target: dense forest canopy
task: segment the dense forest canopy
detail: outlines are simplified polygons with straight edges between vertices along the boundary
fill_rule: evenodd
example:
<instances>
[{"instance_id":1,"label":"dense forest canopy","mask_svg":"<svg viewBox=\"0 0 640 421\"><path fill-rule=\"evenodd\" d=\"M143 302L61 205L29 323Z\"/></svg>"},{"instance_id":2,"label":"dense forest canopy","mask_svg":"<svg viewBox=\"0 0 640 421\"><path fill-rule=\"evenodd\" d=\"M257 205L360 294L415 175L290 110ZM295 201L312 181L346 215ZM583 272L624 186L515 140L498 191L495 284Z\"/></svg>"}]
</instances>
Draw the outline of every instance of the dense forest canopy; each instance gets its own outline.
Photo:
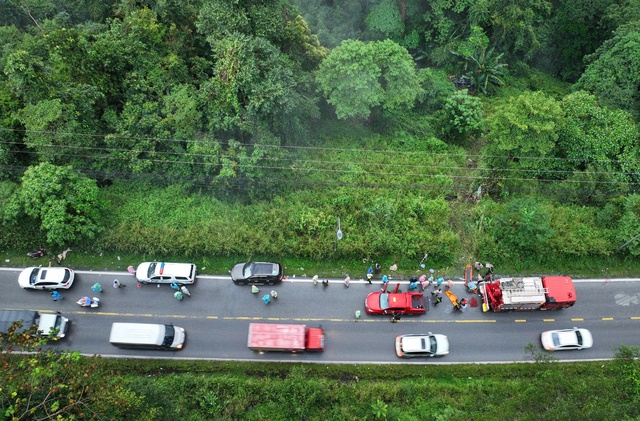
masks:
<instances>
[{"instance_id":1,"label":"dense forest canopy","mask_svg":"<svg viewBox=\"0 0 640 421\"><path fill-rule=\"evenodd\" d=\"M617 247L640 232L638 142L640 51L640 1L517 1L513 0L459 1L358 0L349 2L280 0L94 1L5 0L0 6L0 195L4 200L0 210L7 233L28 229L56 246L99 238L104 247L123 251L232 254L290 254L310 257L388 255L414 257L430 249L446 264L453 264L464 254L488 254L505 259L523 255L640 255L640 240ZM331 235L338 214L351 230L339 252L332 246ZM175 232L172 248L159 247L157 224ZM224 235L224 244L207 243L200 234ZM8 235L2 247L33 245ZM202 218L185 219L189 209L199 209ZM251 237L257 226L265 234L265 242ZM152 196L168 198L169 204L157 203ZM474 242L479 233L492 241Z\"/></svg>"}]
</instances>

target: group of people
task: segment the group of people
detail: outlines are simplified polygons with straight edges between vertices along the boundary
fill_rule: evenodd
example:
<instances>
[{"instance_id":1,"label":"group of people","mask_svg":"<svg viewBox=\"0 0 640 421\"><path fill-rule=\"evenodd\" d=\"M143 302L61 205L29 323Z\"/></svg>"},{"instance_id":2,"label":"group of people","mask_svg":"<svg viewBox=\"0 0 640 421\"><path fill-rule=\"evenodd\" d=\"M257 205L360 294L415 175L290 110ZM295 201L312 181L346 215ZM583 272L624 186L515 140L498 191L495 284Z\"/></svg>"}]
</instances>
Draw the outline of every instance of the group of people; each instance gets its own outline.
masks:
<instances>
[{"instance_id":1,"label":"group of people","mask_svg":"<svg viewBox=\"0 0 640 421\"><path fill-rule=\"evenodd\" d=\"M270 303L272 299L276 299L278 297L278 293L275 290L271 290L270 293L266 294L262 297L262 301L266 304L265 305ZM256 285L252 285L251 291L254 295L260 292L260 290Z\"/></svg>"},{"instance_id":2,"label":"group of people","mask_svg":"<svg viewBox=\"0 0 640 421\"><path fill-rule=\"evenodd\" d=\"M485 282L491 281L494 271L494 266L490 263L487 262L485 265L477 261L476 261L474 265L475 270L478 271L478 281L480 282L484 281ZM481 274L483 268L485 269L484 274Z\"/></svg>"}]
</instances>

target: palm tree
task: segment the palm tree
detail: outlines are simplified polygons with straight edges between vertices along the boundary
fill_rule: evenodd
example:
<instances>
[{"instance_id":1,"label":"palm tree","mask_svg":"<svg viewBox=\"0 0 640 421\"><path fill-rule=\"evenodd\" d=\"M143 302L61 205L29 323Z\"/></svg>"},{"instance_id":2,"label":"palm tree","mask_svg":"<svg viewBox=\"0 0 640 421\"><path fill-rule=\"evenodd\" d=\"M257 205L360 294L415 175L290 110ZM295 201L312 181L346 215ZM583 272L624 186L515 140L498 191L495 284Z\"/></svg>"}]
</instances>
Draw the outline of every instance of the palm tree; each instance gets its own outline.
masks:
<instances>
[{"instance_id":1,"label":"palm tree","mask_svg":"<svg viewBox=\"0 0 640 421\"><path fill-rule=\"evenodd\" d=\"M500 62L504 53L494 56L494 49L487 50L483 48L476 54L467 56L454 52L452 53L459 56L465 60L462 78L467 80L477 89L486 95L492 89L496 86L501 86L505 84L501 78L505 76L505 72L501 69L505 68L509 65Z\"/></svg>"}]
</instances>

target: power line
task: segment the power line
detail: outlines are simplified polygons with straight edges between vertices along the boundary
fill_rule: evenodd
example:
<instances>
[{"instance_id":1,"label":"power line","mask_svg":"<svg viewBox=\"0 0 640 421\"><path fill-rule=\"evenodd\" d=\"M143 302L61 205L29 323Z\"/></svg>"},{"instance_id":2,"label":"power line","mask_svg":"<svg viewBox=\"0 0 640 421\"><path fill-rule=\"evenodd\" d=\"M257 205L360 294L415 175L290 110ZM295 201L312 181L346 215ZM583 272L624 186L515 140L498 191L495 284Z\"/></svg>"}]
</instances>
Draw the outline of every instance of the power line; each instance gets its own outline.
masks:
<instances>
[{"instance_id":1,"label":"power line","mask_svg":"<svg viewBox=\"0 0 640 421\"><path fill-rule=\"evenodd\" d=\"M234 163L234 168L243 168L275 171L318 172L333 174L360 174L370 176L390 176L395 177L399 176L408 177L435 178L445 177L453 179L478 180L484 180L488 178L493 181L521 181L544 182L557 182L560 180L550 179L542 179L536 178L483 176L442 174L408 173L396 172L383 172L341 169L322 168L314 169L303 168L293 170L289 167L283 166L273 166L238 163ZM205 165L213 167L224 167L225 163L196 163L189 161L172 161L160 159L142 158L137 158L136 160L152 164L156 163L165 165L169 164L182 165ZM588 180L582 180L569 179L561 181L567 183L582 183L612 185L622 185L635 186L640 184L635 182ZM56 156L86 159L119 160L125 160L121 157L71 154L59 153L50 153L49 156ZM25 151L22 153L33 154L39 154L34 151Z\"/></svg>"},{"instance_id":2,"label":"power line","mask_svg":"<svg viewBox=\"0 0 640 421\"><path fill-rule=\"evenodd\" d=\"M428 164L422 165L418 164L371 162L370 164L380 168L393 167L417 169L461 171L465 172L482 171L528 173L537 173L542 171L547 174L575 174L574 170L569 170L502 168L470 168L466 166L448 166ZM363 161L334 161L303 159L292 157L261 157L260 161L266 161L300 163L304 165L315 164L324 166L319 169L311 167L297 167L296 170L327 172L332 172L326 169L326 165L354 166L361 165ZM222 159L237 159L237 155L215 154L205 154L185 152L141 150L136 150L135 153L162 156L169 156L192 157L200 159L213 158L217 160ZM69 145L40 144L36 147L75 149L92 152L91 151L126 154L132 151L128 149ZM195 166L221 166L225 164L217 162L191 161L176 161L136 157L137 161L156 162L167 164L185 164ZM127 161L127 157L121 157L109 155L83 155L51 152L47 154L52 156L97 159L107 159ZM614 171L582 171L583 174L595 175L628 176L634 173ZM425 175L399 172L374 172L370 171L366 174L377 175L387 175L391 176L400 175ZM253 168L292 170L290 167L265 167L254 165ZM0 141L0 144L21 145L21 142L14 142ZM41 154L36 151L19 151L25 154ZM541 180L539 179L527 179L531 180Z\"/></svg>"},{"instance_id":3,"label":"power line","mask_svg":"<svg viewBox=\"0 0 640 421\"><path fill-rule=\"evenodd\" d=\"M425 151L410 151L378 149L338 148L311 146L289 145L280 145L236 142L236 145L253 148L257 147L264 148L272 148L296 150L304 150L363 153L391 155L398 154L424 155L436 157L485 158L526 160L557 161L564 162L568 161L583 162L583 158L551 157L546 157L526 155L491 155L456 153L449 153ZM118 134L102 134L80 133L38 130L17 129L7 128L0 128L0 131L6 131L27 134L31 133L38 134L43 134L55 136L72 136L76 137L109 138L128 140L144 140L160 142L187 143L191 143L202 144L203 140L179 139L145 136L126 136ZM624 161L617 158L615 159L589 159L590 162L606 162L610 163Z\"/></svg>"},{"instance_id":4,"label":"power line","mask_svg":"<svg viewBox=\"0 0 640 421\"><path fill-rule=\"evenodd\" d=\"M189 180L182 179L176 180L175 175L164 173L137 173L96 170L82 171L88 176L96 178L122 180L138 180L156 183L160 181L168 184L187 183L191 187L196 189L213 190L223 186L244 188L250 185L280 184L293 185L311 188L334 188L343 187L373 189L386 189L415 191L455 192L465 194L469 199L473 194L473 189L468 185L436 185L421 183L389 183L357 181L319 180L308 180L296 178L285 178L263 177L257 179L244 177L238 177L219 179L214 176L192 176ZM587 193L583 191L570 190L558 188L549 189L544 186L558 184L553 182L526 189L522 186L509 189L515 193L530 193L535 192L549 194L566 194ZM625 190L607 190L592 190L590 193L610 196L629 193ZM28 167L22 166L4 166L7 172L22 173Z\"/></svg>"}]
</instances>

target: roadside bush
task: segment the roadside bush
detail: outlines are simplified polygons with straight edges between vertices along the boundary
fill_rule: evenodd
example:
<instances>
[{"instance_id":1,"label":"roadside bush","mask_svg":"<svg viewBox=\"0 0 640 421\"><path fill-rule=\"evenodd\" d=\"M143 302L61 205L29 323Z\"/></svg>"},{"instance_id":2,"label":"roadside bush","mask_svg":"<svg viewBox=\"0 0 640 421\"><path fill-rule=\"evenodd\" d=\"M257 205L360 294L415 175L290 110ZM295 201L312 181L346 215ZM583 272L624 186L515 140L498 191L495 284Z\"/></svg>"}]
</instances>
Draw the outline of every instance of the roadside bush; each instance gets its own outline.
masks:
<instances>
[{"instance_id":1,"label":"roadside bush","mask_svg":"<svg viewBox=\"0 0 640 421\"><path fill-rule=\"evenodd\" d=\"M451 141L458 142L463 142L473 137L479 136L483 130L483 105L481 100L477 97L469 95L467 89L454 92L445 102L444 107L444 125L443 129L445 137Z\"/></svg>"},{"instance_id":2,"label":"roadside bush","mask_svg":"<svg viewBox=\"0 0 640 421\"><path fill-rule=\"evenodd\" d=\"M441 199L430 199L410 192L378 191L382 194L373 199L369 190L338 190L336 195L320 194L316 191L299 191L284 197L277 197L269 202L246 204L223 203L210 196L187 194L175 187L160 189L149 186L127 187L128 193L125 199L120 198L109 212L109 228L103 236L104 248L140 253L186 255L237 255L246 256L265 255L277 257L294 256L313 258L350 256L359 259L370 256L393 255L414 259L426 252L438 256L441 261L451 264L454 260L460 242L448 223L452 215L448 203ZM345 235L334 252L338 217ZM121 195L124 190L123 186L109 187L111 195Z\"/></svg>"},{"instance_id":3,"label":"roadside bush","mask_svg":"<svg viewBox=\"0 0 640 421\"><path fill-rule=\"evenodd\" d=\"M615 231L598 225L597 220L597 209L592 207L562 206L548 204L544 206L549 216L550 223L549 227L555 234L547 240L550 253L568 256L593 256L597 255L606 256L612 255L618 247L615 241Z\"/></svg>"},{"instance_id":4,"label":"roadside bush","mask_svg":"<svg viewBox=\"0 0 640 421\"><path fill-rule=\"evenodd\" d=\"M624 203L624 212L620 220L618 238L620 245L624 244L630 241L625 247L627 252L634 256L640 255L640 237L633 238L639 234L640 234L640 195L632 195L627 197Z\"/></svg>"},{"instance_id":5,"label":"roadside bush","mask_svg":"<svg viewBox=\"0 0 640 421\"><path fill-rule=\"evenodd\" d=\"M495 233L497 240L505 251L505 257L535 256L540 260L551 255L547 242L555 235L548 211L537 202L532 199L514 199L505 205L503 213L496 218Z\"/></svg>"}]
</instances>

